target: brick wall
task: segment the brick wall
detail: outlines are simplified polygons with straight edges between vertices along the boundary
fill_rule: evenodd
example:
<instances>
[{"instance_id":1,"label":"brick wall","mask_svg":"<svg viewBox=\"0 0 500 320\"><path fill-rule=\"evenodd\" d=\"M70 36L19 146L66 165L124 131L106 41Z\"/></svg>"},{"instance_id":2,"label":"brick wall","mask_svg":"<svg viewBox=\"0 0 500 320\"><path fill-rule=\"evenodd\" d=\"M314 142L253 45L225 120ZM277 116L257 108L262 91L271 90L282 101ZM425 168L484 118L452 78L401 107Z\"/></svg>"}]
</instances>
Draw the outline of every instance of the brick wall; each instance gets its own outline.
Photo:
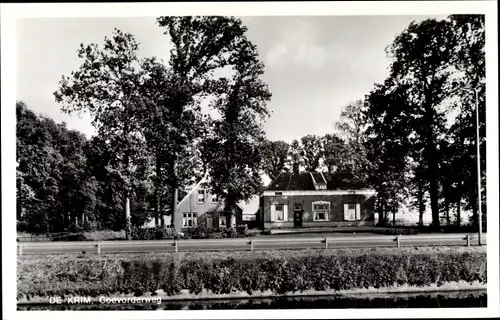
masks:
<instances>
[{"instance_id":1,"label":"brick wall","mask_svg":"<svg viewBox=\"0 0 500 320\"><path fill-rule=\"evenodd\" d=\"M351 225L353 226L362 225L373 225L374 221L374 216L373 212L374 204L374 197L363 195L306 195L302 196L264 196L262 201L264 224L265 227L280 227L284 228L293 227L293 204L301 204L303 211L303 226ZM317 201L325 201L330 202L330 211L328 221L313 221L312 203ZM288 207L288 214L287 221L283 222L275 222L271 221L271 204L282 204ZM344 221L344 203L360 203L360 221Z\"/></svg>"}]
</instances>

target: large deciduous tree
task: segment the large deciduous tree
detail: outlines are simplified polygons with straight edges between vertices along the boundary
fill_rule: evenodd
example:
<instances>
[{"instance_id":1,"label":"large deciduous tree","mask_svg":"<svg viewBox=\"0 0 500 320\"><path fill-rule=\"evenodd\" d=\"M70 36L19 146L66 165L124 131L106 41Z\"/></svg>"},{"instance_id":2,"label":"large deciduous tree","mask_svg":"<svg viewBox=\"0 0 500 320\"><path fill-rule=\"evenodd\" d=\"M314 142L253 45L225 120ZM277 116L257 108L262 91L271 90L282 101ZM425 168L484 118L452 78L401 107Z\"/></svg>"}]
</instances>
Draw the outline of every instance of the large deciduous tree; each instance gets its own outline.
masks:
<instances>
[{"instance_id":1,"label":"large deciduous tree","mask_svg":"<svg viewBox=\"0 0 500 320\"><path fill-rule=\"evenodd\" d=\"M486 75L485 62L485 15L451 15L448 20L455 42L450 62L457 71L458 76L454 77L451 87L454 96L458 98L455 109L459 114L455 121L455 125L450 130L450 134L456 137L454 147L461 160L457 160L454 170L458 170L462 173L458 191L460 195L458 202L463 196L466 201L465 209L473 210L472 223L477 225L478 210L477 165L476 120L476 99L474 90L477 90L479 113L481 169L482 183L481 181L483 208L483 221L486 221L486 110L485 101L486 93L484 84Z\"/></svg>"},{"instance_id":2,"label":"large deciduous tree","mask_svg":"<svg viewBox=\"0 0 500 320\"><path fill-rule=\"evenodd\" d=\"M313 172L319 168L321 164L321 160L324 154L323 142L320 136L313 135L309 134L301 138L301 147L300 154L306 171Z\"/></svg>"},{"instance_id":3,"label":"large deciduous tree","mask_svg":"<svg viewBox=\"0 0 500 320\"><path fill-rule=\"evenodd\" d=\"M17 154L16 158L18 165L16 169L17 181L18 220L24 225L21 229L32 232L56 232L73 230L77 227L89 227L95 220L96 190L97 184L89 169L86 157L86 150L87 140L81 133L67 129L64 123L56 124L52 119L34 114L24 103L18 101L16 105L17 123Z\"/></svg>"},{"instance_id":4,"label":"large deciduous tree","mask_svg":"<svg viewBox=\"0 0 500 320\"><path fill-rule=\"evenodd\" d=\"M365 146L366 140L365 129L366 131L366 122L364 112L364 103L361 99L352 103L349 103L341 112L339 121L335 122L335 127L339 132L345 142L339 153L342 157L342 169L350 172L355 176L362 181L368 181L368 175L371 170L372 164L367 161L367 153L368 151ZM338 145L338 140L334 143Z\"/></svg>"},{"instance_id":5,"label":"large deciduous tree","mask_svg":"<svg viewBox=\"0 0 500 320\"><path fill-rule=\"evenodd\" d=\"M139 45L133 35L115 29L111 38L105 37L102 49L97 44L81 45L78 51L78 57L84 61L78 70L71 72L70 76L63 76L54 94L56 101L62 104L62 110L67 113L82 112L89 112L92 118L92 123L101 137L112 151L111 169L113 173L121 182L123 186L122 191L126 221L126 235L130 238L130 224L129 201L132 190L135 166L143 147L143 141L140 123L137 116L142 106L142 97L140 90L142 75L138 53Z\"/></svg>"},{"instance_id":6,"label":"large deciduous tree","mask_svg":"<svg viewBox=\"0 0 500 320\"><path fill-rule=\"evenodd\" d=\"M160 27L165 29L165 34L169 36L173 46L168 63L168 70L169 80L165 96L155 103L166 116L162 115L164 122L160 122L162 137L161 144L165 144L164 157L161 162L166 171L168 185L173 192L172 203L172 223L176 229L180 227L177 215L177 192L183 181L193 177L193 160L198 158L194 152L193 146L202 139L205 132L201 110L200 100L204 97L211 97L216 99L228 91L226 79L216 75L220 70L238 63L239 56L234 54L245 49L244 45L246 41L245 35L246 29L239 20L232 17L214 16L186 17L159 17L157 21Z\"/></svg>"},{"instance_id":7,"label":"large deciduous tree","mask_svg":"<svg viewBox=\"0 0 500 320\"><path fill-rule=\"evenodd\" d=\"M447 84L451 73L449 62L452 58L456 40L452 35L453 31L449 27L448 22L444 20L427 19L419 23L413 22L408 28L398 35L390 47L388 47L388 52L393 61L390 68L390 77L403 84L408 85L407 96L411 98L413 108L408 112L407 117L421 120L422 125L415 128L415 133L424 146L423 151L423 160L425 164L425 173L426 179L429 183L429 190L433 225L438 228L440 223L439 208L439 179L441 158L438 149L439 140L445 129L445 115L439 108L449 93Z\"/></svg>"},{"instance_id":8,"label":"large deciduous tree","mask_svg":"<svg viewBox=\"0 0 500 320\"><path fill-rule=\"evenodd\" d=\"M346 157L346 147L343 140L339 136L335 134L327 134L323 137L324 155L324 164L329 172L333 172L335 170L340 170L344 171L347 170L346 165L347 160Z\"/></svg>"},{"instance_id":9,"label":"large deciduous tree","mask_svg":"<svg viewBox=\"0 0 500 320\"><path fill-rule=\"evenodd\" d=\"M261 192L262 188L261 178L263 149L265 145L265 137L261 122L269 115L266 106L271 97L268 87L260 78L264 71L264 64L259 60L257 49L243 34L240 38L237 50L230 54L229 60L233 63L233 75L219 90L220 95L211 106L219 113L220 117L211 119L210 128L210 133L202 143L202 156L208 168L210 177L209 183L214 193L218 195L225 200L225 211L234 216L236 205L239 201L244 201Z\"/></svg>"}]
</instances>

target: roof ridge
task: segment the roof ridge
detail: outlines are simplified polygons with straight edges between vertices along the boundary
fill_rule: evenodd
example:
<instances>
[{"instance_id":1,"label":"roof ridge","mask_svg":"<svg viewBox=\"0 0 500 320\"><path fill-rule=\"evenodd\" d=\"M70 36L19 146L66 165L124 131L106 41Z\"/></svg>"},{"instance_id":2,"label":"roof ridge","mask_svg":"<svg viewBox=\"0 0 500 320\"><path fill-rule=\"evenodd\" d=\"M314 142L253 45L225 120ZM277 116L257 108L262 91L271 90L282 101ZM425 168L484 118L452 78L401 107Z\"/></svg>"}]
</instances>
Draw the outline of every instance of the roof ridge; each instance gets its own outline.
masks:
<instances>
[{"instance_id":1,"label":"roof ridge","mask_svg":"<svg viewBox=\"0 0 500 320\"><path fill-rule=\"evenodd\" d=\"M204 175L197 184L193 187L191 189L184 197L181 201L178 202L177 207L179 207L195 190L199 188L199 186L207 180L208 176L208 170L207 172L206 170Z\"/></svg>"}]
</instances>

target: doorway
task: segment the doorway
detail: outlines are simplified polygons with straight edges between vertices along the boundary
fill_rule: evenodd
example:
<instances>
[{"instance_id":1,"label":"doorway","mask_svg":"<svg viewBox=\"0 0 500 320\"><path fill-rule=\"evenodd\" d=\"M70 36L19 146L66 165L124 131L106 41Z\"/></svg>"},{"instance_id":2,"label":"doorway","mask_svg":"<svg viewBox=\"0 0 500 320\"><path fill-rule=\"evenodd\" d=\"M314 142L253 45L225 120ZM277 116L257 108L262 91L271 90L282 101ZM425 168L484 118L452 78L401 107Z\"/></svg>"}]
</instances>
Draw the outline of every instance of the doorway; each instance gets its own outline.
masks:
<instances>
[{"instance_id":1,"label":"doorway","mask_svg":"<svg viewBox=\"0 0 500 320\"><path fill-rule=\"evenodd\" d=\"M294 214L294 228L302 228L302 218L303 214L302 205L300 204L294 204L293 208Z\"/></svg>"}]
</instances>

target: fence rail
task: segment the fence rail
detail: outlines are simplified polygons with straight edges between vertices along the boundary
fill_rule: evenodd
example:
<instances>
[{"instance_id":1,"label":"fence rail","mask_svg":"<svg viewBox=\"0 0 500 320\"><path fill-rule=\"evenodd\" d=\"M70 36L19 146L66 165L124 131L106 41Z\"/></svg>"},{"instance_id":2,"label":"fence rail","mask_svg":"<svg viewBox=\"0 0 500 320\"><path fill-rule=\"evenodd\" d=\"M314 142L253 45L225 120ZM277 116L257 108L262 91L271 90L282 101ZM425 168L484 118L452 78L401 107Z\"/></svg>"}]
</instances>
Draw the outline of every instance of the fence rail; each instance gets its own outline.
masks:
<instances>
[{"instance_id":1,"label":"fence rail","mask_svg":"<svg viewBox=\"0 0 500 320\"><path fill-rule=\"evenodd\" d=\"M367 247L395 247L431 245L464 246L476 245L478 241L477 235L461 234L443 234L441 235L418 235L396 236L365 236L331 237L294 238L278 239L252 239L248 238L226 239L155 240L107 241L84 241L47 243L43 242L18 243L18 254L45 254L68 253L92 253L97 254L127 252L168 252L191 251L236 250L248 250L291 249L310 248L321 249ZM486 235L483 235L483 243L486 243Z\"/></svg>"}]
</instances>

